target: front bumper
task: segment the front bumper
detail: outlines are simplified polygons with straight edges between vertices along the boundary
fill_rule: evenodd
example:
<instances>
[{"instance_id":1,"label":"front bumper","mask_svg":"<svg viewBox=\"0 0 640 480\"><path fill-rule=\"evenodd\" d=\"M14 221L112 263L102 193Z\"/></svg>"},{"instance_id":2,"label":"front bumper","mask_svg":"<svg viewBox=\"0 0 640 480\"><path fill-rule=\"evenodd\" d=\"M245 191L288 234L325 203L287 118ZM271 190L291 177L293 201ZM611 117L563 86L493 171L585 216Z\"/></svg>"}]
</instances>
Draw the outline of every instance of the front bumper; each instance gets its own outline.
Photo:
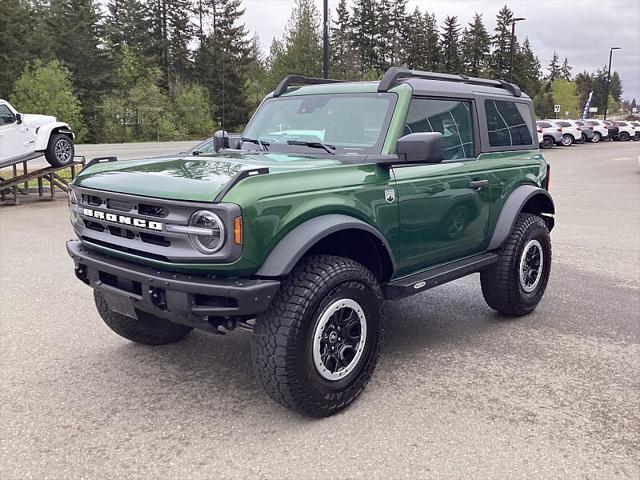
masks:
<instances>
[{"instance_id":1,"label":"front bumper","mask_svg":"<svg viewBox=\"0 0 640 480\"><path fill-rule=\"evenodd\" d=\"M85 247L79 240L71 240L66 243L68 253L74 259L76 276L86 284L103 293L110 307L119 313L135 317L135 310L141 310L172 321L196 327L207 322L207 317L242 317L249 318L266 311L280 286L279 280L209 278L162 271L98 253Z\"/></svg>"}]
</instances>

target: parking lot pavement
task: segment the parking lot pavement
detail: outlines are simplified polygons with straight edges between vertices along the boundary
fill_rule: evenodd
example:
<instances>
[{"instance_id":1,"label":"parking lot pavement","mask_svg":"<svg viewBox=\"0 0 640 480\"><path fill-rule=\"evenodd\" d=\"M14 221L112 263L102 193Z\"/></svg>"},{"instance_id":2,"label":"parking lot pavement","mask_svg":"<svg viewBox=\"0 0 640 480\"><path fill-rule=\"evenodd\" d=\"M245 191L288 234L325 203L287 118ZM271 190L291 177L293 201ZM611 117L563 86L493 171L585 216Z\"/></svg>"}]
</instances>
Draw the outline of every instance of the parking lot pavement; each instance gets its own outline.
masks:
<instances>
[{"instance_id":1,"label":"parking lot pavement","mask_svg":"<svg viewBox=\"0 0 640 480\"><path fill-rule=\"evenodd\" d=\"M614 143L557 148L544 153L552 162L552 192L557 202L553 273L543 304L532 315L515 320L498 317L484 304L476 275L387 306L387 335L379 366L367 390L351 408L329 419L310 421L271 403L253 378L250 362L250 333L235 332L224 337L195 332L180 344L153 348L132 344L108 331L94 310L89 289L76 281L63 242L72 236L64 201L36 202L17 207L0 207L0 357L1 361L0 472L1 479L245 478L518 478L640 478L640 312L638 268L640 256L640 143Z\"/></svg>"}]
</instances>

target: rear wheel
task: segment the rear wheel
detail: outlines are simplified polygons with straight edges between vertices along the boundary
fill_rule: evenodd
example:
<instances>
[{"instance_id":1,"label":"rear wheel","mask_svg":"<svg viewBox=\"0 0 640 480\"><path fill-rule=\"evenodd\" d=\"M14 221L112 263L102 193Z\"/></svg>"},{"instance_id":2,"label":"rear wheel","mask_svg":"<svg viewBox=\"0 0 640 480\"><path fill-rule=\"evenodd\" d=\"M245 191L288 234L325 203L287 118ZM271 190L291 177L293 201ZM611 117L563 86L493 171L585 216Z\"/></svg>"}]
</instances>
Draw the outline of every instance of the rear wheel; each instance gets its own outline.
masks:
<instances>
[{"instance_id":1,"label":"rear wheel","mask_svg":"<svg viewBox=\"0 0 640 480\"><path fill-rule=\"evenodd\" d=\"M73 162L74 156L75 155L73 141L69 136L57 133L51 135L47 148L45 151L45 157L49 164L54 167L59 167L67 165Z\"/></svg>"},{"instance_id":2,"label":"rear wheel","mask_svg":"<svg viewBox=\"0 0 640 480\"><path fill-rule=\"evenodd\" d=\"M574 143L574 139L572 135L568 134L564 134L561 142L563 146L570 146Z\"/></svg>"},{"instance_id":3,"label":"rear wheel","mask_svg":"<svg viewBox=\"0 0 640 480\"><path fill-rule=\"evenodd\" d=\"M192 328L187 326L177 324L145 312L136 311L139 318L135 319L115 312L109 308L107 303L100 291L94 290L94 299L98 312L109 328L119 335L127 339L137 343L149 345L163 345L173 343L183 339L191 332Z\"/></svg>"},{"instance_id":4,"label":"rear wheel","mask_svg":"<svg viewBox=\"0 0 640 480\"><path fill-rule=\"evenodd\" d=\"M481 272L481 284L483 296L490 307L505 315L518 316L528 314L536 308L545 291L549 277L551 264L551 243L548 229L543 219L537 215L524 213L519 215L508 238L498 251L498 261L489 268Z\"/></svg>"},{"instance_id":5,"label":"rear wheel","mask_svg":"<svg viewBox=\"0 0 640 480\"><path fill-rule=\"evenodd\" d=\"M582 133L580 143L583 144L587 142L587 138L586 134Z\"/></svg>"},{"instance_id":6,"label":"rear wheel","mask_svg":"<svg viewBox=\"0 0 640 480\"><path fill-rule=\"evenodd\" d=\"M378 283L372 273L361 264L343 257L321 255L305 258L287 277L268 311L257 318L254 332L253 355L254 367L258 378L270 396L279 403L302 414L317 417L327 416L342 410L355 400L365 387L372 375L378 359L383 333L382 296Z\"/></svg>"},{"instance_id":7,"label":"rear wheel","mask_svg":"<svg viewBox=\"0 0 640 480\"><path fill-rule=\"evenodd\" d=\"M595 132L593 137L591 141L593 142L591 143L598 143L601 139L602 137L600 133L599 132Z\"/></svg>"},{"instance_id":8,"label":"rear wheel","mask_svg":"<svg viewBox=\"0 0 640 480\"><path fill-rule=\"evenodd\" d=\"M547 149L552 148L555 142L554 141L553 137L549 136L545 136L544 135L542 145L541 143L542 148Z\"/></svg>"},{"instance_id":9,"label":"rear wheel","mask_svg":"<svg viewBox=\"0 0 640 480\"><path fill-rule=\"evenodd\" d=\"M619 139L622 141L627 141L630 139L630 135L626 132L623 132L619 134Z\"/></svg>"}]
</instances>

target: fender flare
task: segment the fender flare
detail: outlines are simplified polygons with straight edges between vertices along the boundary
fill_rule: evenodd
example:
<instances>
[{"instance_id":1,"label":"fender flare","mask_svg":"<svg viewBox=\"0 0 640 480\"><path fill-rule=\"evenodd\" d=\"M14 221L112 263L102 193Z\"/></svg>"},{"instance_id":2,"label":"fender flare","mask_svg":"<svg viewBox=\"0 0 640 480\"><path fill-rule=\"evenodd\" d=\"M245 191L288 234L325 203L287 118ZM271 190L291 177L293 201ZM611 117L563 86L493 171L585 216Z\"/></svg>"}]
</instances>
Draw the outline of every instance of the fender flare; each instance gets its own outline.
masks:
<instances>
[{"instance_id":1,"label":"fender flare","mask_svg":"<svg viewBox=\"0 0 640 480\"><path fill-rule=\"evenodd\" d=\"M68 124L63 122L52 122L38 127L38 131L36 140L35 149L37 151L44 151L48 146L49 140L51 136L53 130L58 130L62 133L69 134L74 138L74 135Z\"/></svg>"},{"instance_id":2,"label":"fender flare","mask_svg":"<svg viewBox=\"0 0 640 480\"><path fill-rule=\"evenodd\" d=\"M327 214L306 221L294 228L282 238L269 254L265 261L256 273L257 276L270 277L276 277L288 274L307 251L316 243L326 237L341 230L356 229L367 232L375 236L384 246L391 260L392 266L395 272L395 260L390 245L384 236L374 227L356 218L342 214Z\"/></svg>"},{"instance_id":3,"label":"fender flare","mask_svg":"<svg viewBox=\"0 0 640 480\"><path fill-rule=\"evenodd\" d=\"M545 190L537 186L531 185L523 185L518 187L510 194L503 207L499 217L487 250L494 250L500 247L506 239L511 231L516 221L517 217L522 211L527 202L537 196L542 196L546 205L539 213L555 214L555 207L551 195ZM548 224L551 230L553 224L552 219Z\"/></svg>"}]
</instances>

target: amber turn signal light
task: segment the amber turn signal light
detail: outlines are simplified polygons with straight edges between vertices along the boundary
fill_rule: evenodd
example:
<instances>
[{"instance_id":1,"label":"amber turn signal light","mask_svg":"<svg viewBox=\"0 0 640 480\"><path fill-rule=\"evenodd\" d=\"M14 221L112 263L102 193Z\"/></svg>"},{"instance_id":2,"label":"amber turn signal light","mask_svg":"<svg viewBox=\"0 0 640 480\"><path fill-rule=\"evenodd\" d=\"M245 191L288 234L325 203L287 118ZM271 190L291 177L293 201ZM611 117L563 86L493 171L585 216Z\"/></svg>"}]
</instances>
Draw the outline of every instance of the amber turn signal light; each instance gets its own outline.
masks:
<instances>
[{"instance_id":1,"label":"amber turn signal light","mask_svg":"<svg viewBox=\"0 0 640 480\"><path fill-rule=\"evenodd\" d=\"M234 220L234 240L235 244L240 245L242 244L242 217L236 217Z\"/></svg>"}]
</instances>

